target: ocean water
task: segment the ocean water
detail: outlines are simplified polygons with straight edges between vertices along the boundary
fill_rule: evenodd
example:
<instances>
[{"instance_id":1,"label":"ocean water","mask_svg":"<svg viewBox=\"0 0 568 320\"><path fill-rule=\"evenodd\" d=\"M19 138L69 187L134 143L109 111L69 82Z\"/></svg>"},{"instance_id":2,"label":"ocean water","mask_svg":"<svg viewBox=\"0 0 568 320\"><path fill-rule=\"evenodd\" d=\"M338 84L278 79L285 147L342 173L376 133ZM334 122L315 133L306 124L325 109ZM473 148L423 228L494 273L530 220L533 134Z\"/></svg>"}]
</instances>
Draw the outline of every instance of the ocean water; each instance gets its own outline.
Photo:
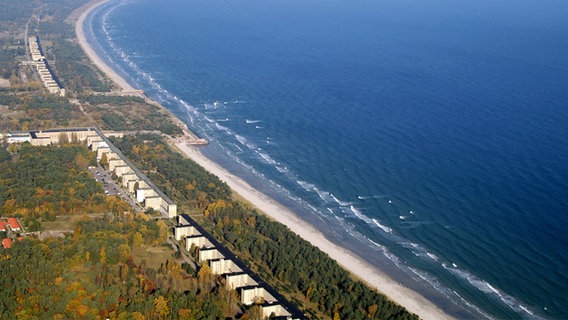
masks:
<instances>
[{"instance_id":1,"label":"ocean water","mask_svg":"<svg viewBox=\"0 0 568 320\"><path fill-rule=\"evenodd\" d=\"M90 39L98 52L132 84L173 111L195 132L212 142L202 152L296 211L334 241L353 250L404 284L420 292L456 317L513 319L568 318L568 18L568 2L551 0L435 1L255 0L229 1L214 0L113 0L90 16L86 23Z\"/></svg>"}]
</instances>

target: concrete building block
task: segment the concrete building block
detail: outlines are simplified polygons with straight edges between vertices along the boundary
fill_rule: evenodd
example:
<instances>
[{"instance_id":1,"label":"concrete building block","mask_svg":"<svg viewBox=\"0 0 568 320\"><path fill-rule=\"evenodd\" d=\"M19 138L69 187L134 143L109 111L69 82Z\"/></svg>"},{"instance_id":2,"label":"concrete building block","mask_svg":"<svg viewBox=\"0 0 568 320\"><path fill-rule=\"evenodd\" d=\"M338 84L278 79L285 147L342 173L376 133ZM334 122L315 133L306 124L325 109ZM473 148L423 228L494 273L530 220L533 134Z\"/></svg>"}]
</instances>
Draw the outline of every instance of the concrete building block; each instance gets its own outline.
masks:
<instances>
[{"instance_id":1,"label":"concrete building block","mask_svg":"<svg viewBox=\"0 0 568 320\"><path fill-rule=\"evenodd\" d=\"M226 284L229 288L236 289L243 287L252 286L257 286L258 284L249 274L245 273L236 273L234 274L228 274L225 276L226 282Z\"/></svg>"},{"instance_id":2,"label":"concrete building block","mask_svg":"<svg viewBox=\"0 0 568 320\"><path fill-rule=\"evenodd\" d=\"M86 142L89 147L91 151L96 151L97 148L102 146L103 142L105 145L103 145L107 147L109 146L105 144L103 140L97 137L87 137L87 141Z\"/></svg>"},{"instance_id":3,"label":"concrete building block","mask_svg":"<svg viewBox=\"0 0 568 320\"><path fill-rule=\"evenodd\" d=\"M113 168L114 173L118 176L121 177L125 174L132 173L133 171L131 167L127 165L119 165L121 166L116 166Z\"/></svg>"},{"instance_id":4,"label":"concrete building block","mask_svg":"<svg viewBox=\"0 0 568 320\"><path fill-rule=\"evenodd\" d=\"M151 188L151 186L144 180L140 179L139 183L139 187L142 188Z\"/></svg>"},{"instance_id":5,"label":"concrete building block","mask_svg":"<svg viewBox=\"0 0 568 320\"><path fill-rule=\"evenodd\" d=\"M124 162L117 153L113 152L111 152L107 154L107 160L110 162L112 160L120 160ZM110 163L108 164L110 165Z\"/></svg>"},{"instance_id":6,"label":"concrete building block","mask_svg":"<svg viewBox=\"0 0 568 320\"><path fill-rule=\"evenodd\" d=\"M194 227L190 225L181 225L183 226L178 226L174 227L174 236L177 241L181 240L188 236L200 235Z\"/></svg>"},{"instance_id":7,"label":"concrete building block","mask_svg":"<svg viewBox=\"0 0 568 320\"><path fill-rule=\"evenodd\" d=\"M166 205L166 213L168 217L169 218L173 218L177 216L177 205L172 203L168 204L163 198L163 203L167 204Z\"/></svg>"},{"instance_id":8,"label":"concrete building block","mask_svg":"<svg viewBox=\"0 0 568 320\"><path fill-rule=\"evenodd\" d=\"M136 190L136 196L137 202L142 203L148 197L153 197L157 196L157 194L153 189L149 188L138 188L140 189Z\"/></svg>"},{"instance_id":9,"label":"concrete building block","mask_svg":"<svg viewBox=\"0 0 568 320\"><path fill-rule=\"evenodd\" d=\"M110 153L111 151L110 147L106 146L102 146L97 149L97 161L100 161L104 153Z\"/></svg>"},{"instance_id":10,"label":"concrete building block","mask_svg":"<svg viewBox=\"0 0 568 320\"><path fill-rule=\"evenodd\" d=\"M199 248L204 247L210 247L214 246L212 244L205 236L201 235L196 235L194 236L187 236L185 239L186 246L185 244L186 251L190 251L192 245Z\"/></svg>"},{"instance_id":11,"label":"concrete building block","mask_svg":"<svg viewBox=\"0 0 568 320\"><path fill-rule=\"evenodd\" d=\"M219 274L221 275L231 273L242 272L242 269L235 264L232 260L228 259L218 259L214 260L210 260L209 262L212 274Z\"/></svg>"},{"instance_id":12,"label":"concrete building block","mask_svg":"<svg viewBox=\"0 0 568 320\"><path fill-rule=\"evenodd\" d=\"M181 215L177 217L177 221L178 225L189 225L190 223L190 221L186 219L185 219L183 215Z\"/></svg>"},{"instance_id":13,"label":"concrete building block","mask_svg":"<svg viewBox=\"0 0 568 320\"><path fill-rule=\"evenodd\" d=\"M122 186L126 188L130 185L127 184L131 181L132 181L136 182L138 178L136 174L132 172L130 173L125 173L121 176L122 180ZM136 183L133 183L133 189L135 184ZM135 191L130 191L129 189L129 192L133 192Z\"/></svg>"},{"instance_id":14,"label":"concrete building block","mask_svg":"<svg viewBox=\"0 0 568 320\"><path fill-rule=\"evenodd\" d=\"M287 318L291 316L291 315L287 310L283 308L283 306L277 303L273 304L261 305L261 307L263 311L263 317L268 318L266 317L270 317L273 313L276 317L285 317Z\"/></svg>"},{"instance_id":15,"label":"concrete building block","mask_svg":"<svg viewBox=\"0 0 568 320\"><path fill-rule=\"evenodd\" d=\"M225 258L223 254L222 254L215 248L203 248L199 250L199 256L198 258L199 262L221 259Z\"/></svg>"},{"instance_id":16,"label":"concrete building block","mask_svg":"<svg viewBox=\"0 0 568 320\"><path fill-rule=\"evenodd\" d=\"M243 287L240 289L241 297L241 303L245 305L249 305L263 301L271 303L277 300L273 296L268 293L264 287L260 286L252 286L248 287Z\"/></svg>"},{"instance_id":17,"label":"concrete building block","mask_svg":"<svg viewBox=\"0 0 568 320\"><path fill-rule=\"evenodd\" d=\"M114 171L116 166L127 166L126 162L118 157L115 152L109 152L107 155L108 165L109 171Z\"/></svg>"},{"instance_id":18,"label":"concrete building block","mask_svg":"<svg viewBox=\"0 0 568 320\"><path fill-rule=\"evenodd\" d=\"M144 203L145 208L147 209L151 208L159 212L161 212L162 202L163 201L161 197L157 196L150 196L145 198Z\"/></svg>"},{"instance_id":19,"label":"concrete building block","mask_svg":"<svg viewBox=\"0 0 568 320\"><path fill-rule=\"evenodd\" d=\"M132 193L136 192L136 182L137 184L139 180L135 179L131 180L129 180L125 183L127 183L127 186L126 186L129 192ZM126 176L130 176L130 174L126 174ZM124 174L123 176L123 182L124 180Z\"/></svg>"}]
</instances>

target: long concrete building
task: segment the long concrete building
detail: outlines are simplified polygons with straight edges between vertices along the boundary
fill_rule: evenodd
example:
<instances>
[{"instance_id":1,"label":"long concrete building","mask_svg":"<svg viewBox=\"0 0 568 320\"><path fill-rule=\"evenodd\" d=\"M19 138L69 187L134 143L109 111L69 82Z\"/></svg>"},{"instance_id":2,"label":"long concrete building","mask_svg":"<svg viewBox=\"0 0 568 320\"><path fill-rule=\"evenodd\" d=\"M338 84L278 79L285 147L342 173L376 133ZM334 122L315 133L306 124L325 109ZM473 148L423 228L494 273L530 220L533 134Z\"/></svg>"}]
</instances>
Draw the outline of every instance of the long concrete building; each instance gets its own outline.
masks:
<instances>
[{"instance_id":1,"label":"long concrete building","mask_svg":"<svg viewBox=\"0 0 568 320\"><path fill-rule=\"evenodd\" d=\"M98 129L99 128L72 128L41 130L37 130L26 132L21 132L9 133L6 138L8 143L19 143L28 142L35 146L43 146L68 142L84 143L95 153L99 162L104 155L108 162L108 170L117 175L121 181L122 186L136 196L136 200L146 209L151 208L170 218L177 216L177 205L158 188L154 185L148 177L141 172L123 155L121 151L112 144L105 134ZM109 133L115 136L121 136L121 133L111 133Z\"/></svg>"},{"instance_id":2,"label":"long concrete building","mask_svg":"<svg viewBox=\"0 0 568 320\"><path fill-rule=\"evenodd\" d=\"M197 248L199 260L201 262L207 261L213 274L221 275L225 278L226 285L238 292L242 305L248 305L257 304L262 308L264 317L276 316L277 319L305 319L304 314L294 305L289 302L275 290L263 281L245 265L229 250L223 246L212 236L207 232L189 216L185 214L182 214L177 216L178 221L177 225L174 229L174 236L176 240L185 240L185 247L187 251Z\"/></svg>"},{"instance_id":3,"label":"long concrete building","mask_svg":"<svg viewBox=\"0 0 568 320\"><path fill-rule=\"evenodd\" d=\"M27 63L35 66L37 70L42 82L49 92L53 94L58 94L61 96L65 96L66 92L63 86L55 74L47 59L45 57L41 45L39 37L35 36L36 37L29 37L29 48L32 59L33 60Z\"/></svg>"},{"instance_id":4,"label":"long concrete building","mask_svg":"<svg viewBox=\"0 0 568 320\"><path fill-rule=\"evenodd\" d=\"M119 178L123 186L127 188L130 193L135 193L137 201L142 204L145 208L151 208L161 213L170 218L177 216L177 205L158 188L152 182L149 178L145 175L123 155L121 151L112 144L105 135L97 129L95 129L98 133L98 137L92 137L90 146L92 150L97 152L97 160L101 160L104 154L108 162L108 167L109 171L114 172Z\"/></svg>"}]
</instances>

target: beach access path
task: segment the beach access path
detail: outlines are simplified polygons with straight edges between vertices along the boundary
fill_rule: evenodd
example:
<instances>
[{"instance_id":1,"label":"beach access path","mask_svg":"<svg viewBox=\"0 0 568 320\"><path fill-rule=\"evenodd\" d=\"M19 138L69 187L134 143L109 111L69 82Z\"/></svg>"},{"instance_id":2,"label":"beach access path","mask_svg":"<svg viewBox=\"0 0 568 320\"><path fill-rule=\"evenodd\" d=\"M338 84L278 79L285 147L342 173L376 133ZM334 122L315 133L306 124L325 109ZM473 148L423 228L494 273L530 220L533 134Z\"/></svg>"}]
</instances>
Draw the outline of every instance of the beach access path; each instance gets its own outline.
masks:
<instances>
[{"instance_id":1,"label":"beach access path","mask_svg":"<svg viewBox=\"0 0 568 320\"><path fill-rule=\"evenodd\" d=\"M287 226L290 230L320 249L334 259L347 270L386 295L392 300L403 306L423 319L453 319L449 315L421 295L397 282L380 270L349 250L333 243L312 225L301 219L291 210L250 186L246 181L232 174L216 163L206 157L199 151L199 147L187 145L185 141L194 139L195 135L184 129L184 138L171 139L171 144L188 157L225 182L235 192L244 198L261 211L275 220ZM123 78L98 57L94 50L88 42L83 31L83 25L86 17L93 9L110 0L92 0L71 14L78 17L75 23L75 31L80 45L92 62L124 91L136 91Z\"/></svg>"}]
</instances>

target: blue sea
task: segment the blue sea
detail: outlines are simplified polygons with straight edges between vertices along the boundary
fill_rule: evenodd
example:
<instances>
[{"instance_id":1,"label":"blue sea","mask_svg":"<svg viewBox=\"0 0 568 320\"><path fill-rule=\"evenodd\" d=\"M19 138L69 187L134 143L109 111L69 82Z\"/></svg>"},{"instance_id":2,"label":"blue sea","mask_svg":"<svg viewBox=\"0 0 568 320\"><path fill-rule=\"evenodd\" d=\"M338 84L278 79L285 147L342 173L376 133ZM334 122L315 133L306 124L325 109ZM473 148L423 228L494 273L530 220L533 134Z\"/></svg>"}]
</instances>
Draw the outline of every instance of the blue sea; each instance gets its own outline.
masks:
<instances>
[{"instance_id":1,"label":"blue sea","mask_svg":"<svg viewBox=\"0 0 568 320\"><path fill-rule=\"evenodd\" d=\"M568 2L556 0L397 0L240 0L114 0L94 12L86 22L89 38L99 53L133 85L171 110L199 135L212 142L201 151L255 186L288 206L327 235L333 241L355 251L405 285L416 290L457 318L568 319Z\"/></svg>"}]
</instances>

